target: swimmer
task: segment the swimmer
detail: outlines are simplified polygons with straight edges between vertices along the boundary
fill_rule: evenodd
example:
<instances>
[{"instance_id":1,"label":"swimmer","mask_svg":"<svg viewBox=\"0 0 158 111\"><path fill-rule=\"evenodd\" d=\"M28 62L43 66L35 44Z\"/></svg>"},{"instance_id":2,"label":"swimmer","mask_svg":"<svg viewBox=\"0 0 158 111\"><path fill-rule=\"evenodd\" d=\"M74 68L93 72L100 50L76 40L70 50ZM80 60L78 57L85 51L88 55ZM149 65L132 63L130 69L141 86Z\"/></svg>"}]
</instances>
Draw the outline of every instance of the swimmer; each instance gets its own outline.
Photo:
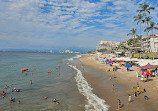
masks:
<instances>
[{"instance_id":1,"label":"swimmer","mask_svg":"<svg viewBox=\"0 0 158 111\"><path fill-rule=\"evenodd\" d=\"M31 79L30 81L30 85L34 84L33 83Z\"/></svg>"},{"instance_id":2,"label":"swimmer","mask_svg":"<svg viewBox=\"0 0 158 111\"><path fill-rule=\"evenodd\" d=\"M18 99L17 104L20 104L22 102L19 100Z\"/></svg>"},{"instance_id":3,"label":"swimmer","mask_svg":"<svg viewBox=\"0 0 158 111\"><path fill-rule=\"evenodd\" d=\"M49 69L48 73L52 73L51 69L50 71Z\"/></svg>"},{"instance_id":4,"label":"swimmer","mask_svg":"<svg viewBox=\"0 0 158 111\"><path fill-rule=\"evenodd\" d=\"M53 102L59 104L59 103L56 98L50 100Z\"/></svg>"},{"instance_id":5,"label":"swimmer","mask_svg":"<svg viewBox=\"0 0 158 111\"><path fill-rule=\"evenodd\" d=\"M45 96L42 98L46 99L49 97Z\"/></svg>"},{"instance_id":6,"label":"swimmer","mask_svg":"<svg viewBox=\"0 0 158 111\"><path fill-rule=\"evenodd\" d=\"M2 95L2 98L4 98L6 94L4 91L3 91L1 95Z\"/></svg>"},{"instance_id":7,"label":"swimmer","mask_svg":"<svg viewBox=\"0 0 158 111\"><path fill-rule=\"evenodd\" d=\"M12 95L10 98L10 102L14 102Z\"/></svg>"},{"instance_id":8,"label":"swimmer","mask_svg":"<svg viewBox=\"0 0 158 111\"><path fill-rule=\"evenodd\" d=\"M19 92L20 92L20 89L17 89L14 91Z\"/></svg>"}]
</instances>

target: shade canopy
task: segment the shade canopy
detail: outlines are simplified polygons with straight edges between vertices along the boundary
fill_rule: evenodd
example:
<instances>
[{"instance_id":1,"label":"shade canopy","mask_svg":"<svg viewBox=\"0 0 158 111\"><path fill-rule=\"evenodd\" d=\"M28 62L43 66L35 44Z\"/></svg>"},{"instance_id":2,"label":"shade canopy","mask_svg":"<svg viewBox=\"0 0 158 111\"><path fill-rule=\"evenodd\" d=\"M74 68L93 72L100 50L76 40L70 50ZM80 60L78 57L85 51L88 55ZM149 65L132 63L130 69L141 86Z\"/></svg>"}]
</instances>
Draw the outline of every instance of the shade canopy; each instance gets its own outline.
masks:
<instances>
[{"instance_id":1,"label":"shade canopy","mask_svg":"<svg viewBox=\"0 0 158 111\"><path fill-rule=\"evenodd\" d=\"M123 60L119 60L121 61L117 61L120 62L125 62Z\"/></svg>"},{"instance_id":2,"label":"shade canopy","mask_svg":"<svg viewBox=\"0 0 158 111\"><path fill-rule=\"evenodd\" d=\"M106 60L104 61L107 62L110 60L108 59Z\"/></svg>"},{"instance_id":3,"label":"shade canopy","mask_svg":"<svg viewBox=\"0 0 158 111\"><path fill-rule=\"evenodd\" d=\"M152 73L148 71L145 71L141 73L144 75L148 75L152 74Z\"/></svg>"},{"instance_id":4,"label":"shade canopy","mask_svg":"<svg viewBox=\"0 0 158 111\"><path fill-rule=\"evenodd\" d=\"M109 60L108 63L113 63L113 61L111 60Z\"/></svg>"},{"instance_id":5,"label":"shade canopy","mask_svg":"<svg viewBox=\"0 0 158 111\"><path fill-rule=\"evenodd\" d=\"M127 68L131 68L133 66L130 64L126 64L125 67Z\"/></svg>"},{"instance_id":6,"label":"shade canopy","mask_svg":"<svg viewBox=\"0 0 158 111\"><path fill-rule=\"evenodd\" d=\"M115 66L119 66L119 64L117 63L115 63L111 65Z\"/></svg>"},{"instance_id":7,"label":"shade canopy","mask_svg":"<svg viewBox=\"0 0 158 111\"><path fill-rule=\"evenodd\" d=\"M149 63L148 64L144 66L140 66L140 68L147 69L151 69L158 68L158 66L152 65Z\"/></svg>"}]
</instances>

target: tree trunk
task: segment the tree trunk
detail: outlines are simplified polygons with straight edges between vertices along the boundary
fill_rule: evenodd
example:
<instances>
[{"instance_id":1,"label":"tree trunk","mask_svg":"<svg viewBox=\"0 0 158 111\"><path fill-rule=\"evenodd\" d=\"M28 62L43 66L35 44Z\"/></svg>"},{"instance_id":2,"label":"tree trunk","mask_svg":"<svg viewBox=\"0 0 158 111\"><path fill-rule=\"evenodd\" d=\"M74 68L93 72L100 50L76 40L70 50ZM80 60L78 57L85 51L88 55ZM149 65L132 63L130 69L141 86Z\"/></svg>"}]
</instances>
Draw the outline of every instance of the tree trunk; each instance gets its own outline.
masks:
<instances>
[{"instance_id":1,"label":"tree trunk","mask_svg":"<svg viewBox=\"0 0 158 111\"><path fill-rule=\"evenodd\" d=\"M147 33L147 37L148 35L147 26L146 21L145 19L145 25Z\"/></svg>"},{"instance_id":2,"label":"tree trunk","mask_svg":"<svg viewBox=\"0 0 158 111\"><path fill-rule=\"evenodd\" d=\"M141 34L141 22L140 24L140 36Z\"/></svg>"}]
</instances>

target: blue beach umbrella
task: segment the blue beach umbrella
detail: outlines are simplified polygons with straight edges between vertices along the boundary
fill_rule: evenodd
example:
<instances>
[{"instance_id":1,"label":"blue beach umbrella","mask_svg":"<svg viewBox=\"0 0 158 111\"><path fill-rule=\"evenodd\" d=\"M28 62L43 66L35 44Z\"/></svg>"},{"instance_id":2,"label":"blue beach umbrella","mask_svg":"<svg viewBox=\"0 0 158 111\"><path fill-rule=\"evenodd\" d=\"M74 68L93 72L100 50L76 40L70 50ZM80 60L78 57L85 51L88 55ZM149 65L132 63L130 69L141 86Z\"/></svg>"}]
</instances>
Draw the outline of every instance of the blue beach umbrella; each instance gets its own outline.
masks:
<instances>
[{"instance_id":1,"label":"blue beach umbrella","mask_svg":"<svg viewBox=\"0 0 158 111\"><path fill-rule=\"evenodd\" d=\"M130 64L126 64L125 67L127 68L131 68L133 66Z\"/></svg>"},{"instance_id":2,"label":"blue beach umbrella","mask_svg":"<svg viewBox=\"0 0 158 111\"><path fill-rule=\"evenodd\" d=\"M108 59L106 60L104 61L107 62L110 60Z\"/></svg>"}]
</instances>

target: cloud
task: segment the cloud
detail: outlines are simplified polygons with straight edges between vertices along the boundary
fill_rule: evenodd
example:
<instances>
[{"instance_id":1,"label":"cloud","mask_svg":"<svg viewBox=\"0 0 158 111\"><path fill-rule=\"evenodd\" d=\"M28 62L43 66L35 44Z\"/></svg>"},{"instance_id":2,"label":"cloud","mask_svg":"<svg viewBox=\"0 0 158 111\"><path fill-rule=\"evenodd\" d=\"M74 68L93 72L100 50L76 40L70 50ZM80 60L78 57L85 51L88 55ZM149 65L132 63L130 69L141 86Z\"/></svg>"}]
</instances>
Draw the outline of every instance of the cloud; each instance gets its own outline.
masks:
<instances>
[{"instance_id":1,"label":"cloud","mask_svg":"<svg viewBox=\"0 0 158 111\"><path fill-rule=\"evenodd\" d=\"M0 42L2 41L4 42L2 48L8 47L7 46L4 41L8 41L10 43L10 47L18 48L23 40L30 45L30 48L35 47L41 46L45 48L48 48L56 46L63 46L63 43L67 47L75 46L75 47L79 46L88 47L95 47L96 42L102 39L111 40L115 40L120 41L123 39L125 40L127 34L132 27L139 29L139 28L133 20L133 16L137 15L136 11L138 8L138 4L142 3L146 0L113 0L94 0L96 1L88 0L19 0L0 0L0 12L4 12L0 14ZM157 9L151 13L155 22L158 22L157 18L158 16L158 9ZM154 5L154 4L148 1L148 3ZM14 42L19 43L17 46ZM69 43L65 43L66 40ZM87 44L87 41L91 42ZM82 45L78 44L81 43ZM26 47L29 48L29 46Z\"/></svg>"}]
</instances>

